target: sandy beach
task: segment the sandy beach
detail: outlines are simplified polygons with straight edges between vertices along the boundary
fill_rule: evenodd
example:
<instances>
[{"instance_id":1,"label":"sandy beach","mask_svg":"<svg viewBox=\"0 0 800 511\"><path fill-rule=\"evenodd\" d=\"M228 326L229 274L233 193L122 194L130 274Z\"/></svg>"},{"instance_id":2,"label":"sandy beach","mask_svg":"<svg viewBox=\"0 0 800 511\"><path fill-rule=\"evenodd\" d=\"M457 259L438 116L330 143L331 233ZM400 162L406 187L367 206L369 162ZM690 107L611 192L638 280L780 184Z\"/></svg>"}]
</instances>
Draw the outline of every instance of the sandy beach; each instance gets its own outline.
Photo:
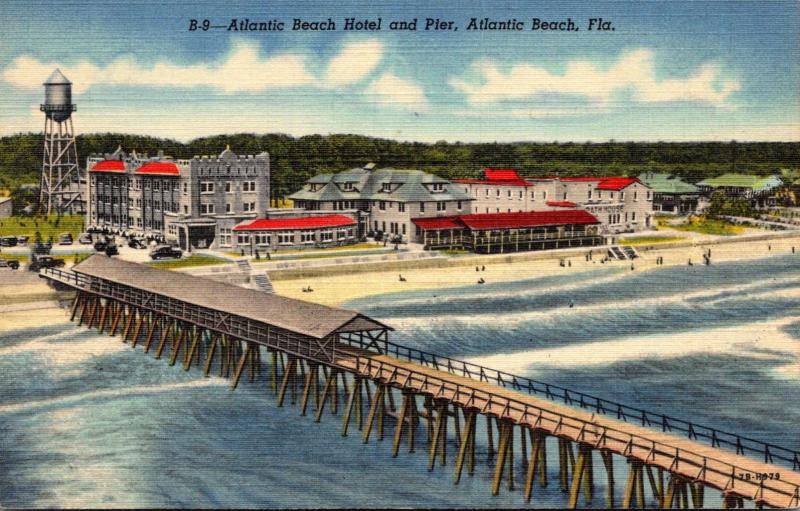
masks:
<instances>
[{"instance_id":1,"label":"sandy beach","mask_svg":"<svg viewBox=\"0 0 800 511\"><path fill-rule=\"evenodd\" d=\"M568 258L565 266L561 267L557 259L510 262L501 262L503 255L496 256L498 264L485 264L485 271L476 272L473 265L463 265L441 268L431 268L384 271L273 281L276 292L282 295L334 306L340 305L350 300L384 293L452 287L475 284L481 277L488 283L504 282L585 271L606 266L624 268L628 271L646 271L656 267L656 257L663 257L663 266L687 266L690 259L694 265L703 265L703 253L710 247L712 263L726 261L754 259L791 253L792 246L796 246L800 265L800 235L794 237L778 239L702 245L691 247L656 249L648 251L639 251L641 257L633 261L610 261L601 266L600 260L605 252L602 248L595 248L593 261L585 261L585 251ZM302 292L303 287L312 286L313 292ZM400 274L406 281L400 281Z\"/></svg>"}]
</instances>

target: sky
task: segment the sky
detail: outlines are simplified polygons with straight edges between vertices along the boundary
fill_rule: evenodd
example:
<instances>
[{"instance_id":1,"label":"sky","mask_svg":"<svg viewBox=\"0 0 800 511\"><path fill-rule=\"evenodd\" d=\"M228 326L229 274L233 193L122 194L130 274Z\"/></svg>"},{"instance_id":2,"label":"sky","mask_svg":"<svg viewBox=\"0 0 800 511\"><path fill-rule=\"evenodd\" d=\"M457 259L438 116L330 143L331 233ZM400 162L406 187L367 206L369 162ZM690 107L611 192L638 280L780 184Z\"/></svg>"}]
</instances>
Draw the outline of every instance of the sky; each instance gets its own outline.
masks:
<instances>
[{"instance_id":1,"label":"sky","mask_svg":"<svg viewBox=\"0 0 800 511\"><path fill-rule=\"evenodd\" d=\"M0 0L0 135L43 130L43 82L57 66L73 82L74 122L77 133L114 132L160 136L186 141L200 136L237 133L284 133L292 135L351 133L410 141L435 142L584 141L800 140L800 4L796 1L624 1L564 2L496 0L431 2L342 0L336 3L262 0L247 2L116 2L112 0L52 1ZM471 18L522 21L522 31L468 31ZM283 21L285 30L260 32L227 30L232 20ZM547 22L572 20L578 31L531 30L534 17ZM334 31L292 31L294 19L315 23L330 19L336 24ZM345 19L382 20L380 31L345 30ZM417 30L390 30L390 22L416 20ZM589 30L589 19L602 17L608 30ZM188 30L192 19L224 28ZM425 30L428 19L439 20L451 29Z\"/></svg>"}]
</instances>

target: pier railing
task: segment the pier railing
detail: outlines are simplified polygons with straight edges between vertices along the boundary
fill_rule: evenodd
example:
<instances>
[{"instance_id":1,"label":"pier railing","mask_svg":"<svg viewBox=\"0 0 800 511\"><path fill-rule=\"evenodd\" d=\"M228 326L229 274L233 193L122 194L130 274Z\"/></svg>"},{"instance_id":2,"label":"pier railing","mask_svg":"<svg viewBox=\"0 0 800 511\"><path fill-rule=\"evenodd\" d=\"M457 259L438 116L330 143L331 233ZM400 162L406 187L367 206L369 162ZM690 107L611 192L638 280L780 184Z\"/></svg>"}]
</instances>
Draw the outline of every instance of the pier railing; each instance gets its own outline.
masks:
<instances>
[{"instance_id":1,"label":"pier railing","mask_svg":"<svg viewBox=\"0 0 800 511\"><path fill-rule=\"evenodd\" d=\"M773 444L686 420L627 405L568 388L497 370L460 360L412 348L387 341L383 346L386 355L457 375L515 390L587 410L595 413L613 417L623 421L657 429L663 432L683 434L690 439L706 441L713 447L726 448L742 455L759 455L767 463L778 463L800 473L800 452ZM354 336L342 340L354 346L375 351L376 346Z\"/></svg>"},{"instance_id":2,"label":"pier railing","mask_svg":"<svg viewBox=\"0 0 800 511\"><path fill-rule=\"evenodd\" d=\"M476 409L485 414L544 430L553 435L563 436L599 448L606 448L625 456L636 458L692 479L710 484L726 491L751 498L756 502L781 500L785 507L794 507L800 504L800 488L797 484L764 474L755 474L751 479L749 469L712 456L700 454L652 439L624 429L598 424L593 420L562 412L542 408L520 400L494 394L468 384L463 385L380 360L356 355L351 357L355 372L389 384L457 402L463 407Z\"/></svg>"}]
</instances>

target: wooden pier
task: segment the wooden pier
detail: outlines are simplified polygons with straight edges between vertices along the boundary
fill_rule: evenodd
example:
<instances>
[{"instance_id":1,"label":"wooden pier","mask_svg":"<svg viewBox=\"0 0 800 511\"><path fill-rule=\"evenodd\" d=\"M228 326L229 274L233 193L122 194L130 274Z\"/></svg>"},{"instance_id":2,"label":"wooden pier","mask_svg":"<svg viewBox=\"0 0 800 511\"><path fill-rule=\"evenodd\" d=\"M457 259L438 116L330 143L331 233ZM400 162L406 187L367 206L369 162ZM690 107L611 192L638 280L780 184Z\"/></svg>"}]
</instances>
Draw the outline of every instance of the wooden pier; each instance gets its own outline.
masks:
<instances>
[{"instance_id":1,"label":"wooden pier","mask_svg":"<svg viewBox=\"0 0 800 511\"><path fill-rule=\"evenodd\" d=\"M552 475L558 469L557 484L566 494L568 508L590 504L595 497L595 470L605 470L608 483L604 497L606 507L700 508L705 504L705 488L720 491L724 507L741 507L749 500L758 507L800 507L800 472L645 426L641 426L465 376L388 355L388 333L392 328L358 313L278 296L96 255L68 270L44 269L40 275L57 285L76 289L70 319L109 334L175 365L180 361L186 371L194 365L207 374L229 377L234 390L243 377L253 383L263 371L270 370L269 385L280 407L288 401L298 406L301 415L312 415L319 423L327 410L332 415L341 415L341 433L346 436L357 426L365 443L371 439L384 440L391 420L392 455L398 456L404 437L409 451L426 450L429 469L454 464L453 483L475 473L477 420L486 420L487 462L494 468L489 490L496 495L504 485L510 491L521 481L522 499L531 501L536 487L556 483ZM627 462L628 474L620 494L615 491L613 463ZM557 442L559 459L548 461L546 445Z\"/></svg>"}]
</instances>

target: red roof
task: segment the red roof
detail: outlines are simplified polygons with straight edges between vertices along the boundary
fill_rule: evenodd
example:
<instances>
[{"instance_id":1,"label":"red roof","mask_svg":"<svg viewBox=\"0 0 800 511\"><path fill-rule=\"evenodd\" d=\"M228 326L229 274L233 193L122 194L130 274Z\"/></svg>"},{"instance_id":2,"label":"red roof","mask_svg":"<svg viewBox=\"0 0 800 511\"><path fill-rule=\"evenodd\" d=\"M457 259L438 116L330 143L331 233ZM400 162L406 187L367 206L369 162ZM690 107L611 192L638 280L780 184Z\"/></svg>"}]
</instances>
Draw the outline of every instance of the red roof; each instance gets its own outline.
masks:
<instances>
[{"instance_id":1,"label":"red roof","mask_svg":"<svg viewBox=\"0 0 800 511\"><path fill-rule=\"evenodd\" d=\"M520 177L516 170L512 169L497 169L485 168L484 173L485 179L454 179L452 182L466 184L485 184L528 187L533 185Z\"/></svg>"},{"instance_id":2,"label":"red roof","mask_svg":"<svg viewBox=\"0 0 800 511\"><path fill-rule=\"evenodd\" d=\"M106 172L125 172L125 163L121 160L102 160L93 165L89 172L107 171Z\"/></svg>"},{"instance_id":3,"label":"red roof","mask_svg":"<svg viewBox=\"0 0 800 511\"><path fill-rule=\"evenodd\" d=\"M519 175L516 170L512 169L497 169L485 168L484 173L486 180L493 181L518 181L522 179Z\"/></svg>"},{"instance_id":4,"label":"red roof","mask_svg":"<svg viewBox=\"0 0 800 511\"><path fill-rule=\"evenodd\" d=\"M411 221L421 228L427 230L457 229L466 227L475 230L526 228L559 225L575 225L600 224L599 220L585 210L574 209L570 210L542 211L501 213L477 214L432 218L416 218Z\"/></svg>"},{"instance_id":5,"label":"red roof","mask_svg":"<svg viewBox=\"0 0 800 511\"><path fill-rule=\"evenodd\" d=\"M573 208L577 206L577 204L573 202L569 201L546 201L546 205L553 207L564 207Z\"/></svg>"},{"instance_id":6,"label":"red roof","mask_svg":"<svg viewBox=\"0 0 800 511\"><path fill-rule=\"evenodd\" d=\"M598 189L607 190L621 190L632 184L640 182L638 178L618 177L613 177L609 178L604 178L597 187Z\"/></svg>"},{"instance_id":7,"label":"red roof","mask_svg":"<svg viewBox=\"0 0 800 511\"><path fill-rule=\"evenodd\" d=\"M558 178L562 181L583 182L598 182L597 189L606 190L621 190L634 183L639 183L638 178L622 177L602 177L580 176L575 177L564 177Z\"/></svg>"},{"instance_id":8,"label":"red roof","mask_svg":"<svg viewBox=\"0 0 800 511\"><path fill-rule=\"evenodd\" d=\"M540 211L503 213L463 215L459 218L468 227L475 230L511 228L524 228L555 225L582 224L596 224L601 223L594 216L583 210L576 209L572 210Z\"/></svg>"},{"instance_id":9,"label":"red roof","mask_svg":"<svg viewBox=\"0 0 800 511\"><path fill-rule=\"evenodd\" d=\"M140 174L150 174L173 175L179 175L180 171L175 163L167 162L149 162L136 169L135 173Z\"/></svg>"},{"instance_id":10,"label":"red roof","mask_svg":"<svg viewBox=\"0 0 800 511\"><path fill-rule=\"evenodd\" d=\"M258 219L246 224L239 224L232 229L235 231L272 230L288 230L325 228L355 225L356 221L349 217L342 215L328 215L307 217L289 218Z\"/></svg>"},{"instance_id":11,"label":"red roof","mask_svg":"<svg viewBox=\"0 0 800 511\"><path fill-rule=\"evenodd\" d=\"M460 222L458 216L444 216L446 217L426 218L416 218L411 221L416 225L425 230L436 230L459 229L464 229L464 224Z\"/></svg>"}]
</instances>

